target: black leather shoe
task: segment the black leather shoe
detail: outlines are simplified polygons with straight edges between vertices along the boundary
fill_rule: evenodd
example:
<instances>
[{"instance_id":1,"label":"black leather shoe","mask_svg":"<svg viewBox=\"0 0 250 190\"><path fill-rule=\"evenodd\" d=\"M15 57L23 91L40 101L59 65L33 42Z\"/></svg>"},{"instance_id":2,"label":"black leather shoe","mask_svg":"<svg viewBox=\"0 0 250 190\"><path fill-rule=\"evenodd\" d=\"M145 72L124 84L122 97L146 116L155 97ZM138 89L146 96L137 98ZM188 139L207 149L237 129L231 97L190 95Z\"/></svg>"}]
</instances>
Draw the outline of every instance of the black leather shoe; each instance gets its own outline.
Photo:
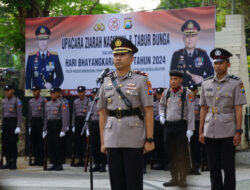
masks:
<instances>
[{"instance_id":1,"label":"black leather shoe","mask_svg":"<svg viewBox=\"0 0 250 190\"><path fill-rule=\"evenodd\" d=\"M99 171L102 172L106 172L106 167L107 166L103 165L101 166Z\"/></svg>"},{"instance_id":2,"label":"black leather shoe","mask_svg":"<svg viewBox=\"0 0 250 190\"><path fill-rule=\"evenodd\" d=\"M58 165L55 170L58 171L62 171L63 170L63 166L62 165Z\"/></svg>"},{"instance_id":3,"label":"black leather shoe","mask_svg":"<svg viewBox=\"0 0 250 190\"><path fill-rule=\"evenodd\" d=\"M83 161L81 161L76 164L73 165L76 167L83 167L84 165Z\"/></svg>"},{"instance_id":4,"label":"black leather shoe","mask_svg":"<svg viewBox=\"0 0 250 190\"><path fill-rule=\"evenodd\" d=\"M1 169L9 169L10 167L10 163L8 162L0 168Z\"/></svg>"},{"instance_id":5,"label":"black leather shoe","mask_svg":"<svg viewBox=\"0 0 250 190\"><path fill-rule=\"evenodd\" d=\"M176 180L171 179L170 181L163 183L163 186L166 187L178 186L178 181Z\"/></svg>"},{"instance_id":6,"label":"black leather shoe","mask_svg":"<svg viewBox=\"0 0 250 190\"><path fill-rule=\"evenodd\" d=\"M93 169L92 167L92 172L100 171L101 168L100 165L96 165L98 164L94 165Z\"/></svg>"},{"instance_id":7,"label":"black leather shoe","mask_svg":"<svg viewBox=\"0 0 250 190\"><path fill-rule=\"evenodd\" d=\"M9 168L10 170L14 170L17 169L16 162L15 160L14 162L12 162Z\"/></svg>"},{"instance_id":8,"label":"black leather shoe","mask_svg":"<svg viewBox=\"0 0 250 190\"><path fill-rule=\"evenodd\" d=\"M56 170L56 166L55 165L51 165L53 166L49 168L46 170L51 171Z\"/></svg>"},{"instance_id":9,"label":"black leather shoe","mask_svg":"<svg viewBox=\"0 0 250 190\"><path fill-rule=\"evenodd\" d=\"M161 164L152 164L154 165L150 168L153 170L160 170L164 169L163 165Z\"/></svg>"},{"instance_id":10,"label":"black leather shoe","mask_svg":"<svg viewBox=\"0 0 250 190\"><path fill-rule=\"evenodd\" d=\"M180 181L178 186L181 187L187 187L186 180L181 180L183 181Z\"/></svg>"},{"instance_id":11,"label":"black leather shoe","mask_svg":"<svg viewBox=\"0 0 250 190\"><path fill-rule=\"evenodd\" d=\"M169 170L169 166L167 165L165 165L163 169L165 170L163 171L168 171Z\"/></svg>"}]
</instances>

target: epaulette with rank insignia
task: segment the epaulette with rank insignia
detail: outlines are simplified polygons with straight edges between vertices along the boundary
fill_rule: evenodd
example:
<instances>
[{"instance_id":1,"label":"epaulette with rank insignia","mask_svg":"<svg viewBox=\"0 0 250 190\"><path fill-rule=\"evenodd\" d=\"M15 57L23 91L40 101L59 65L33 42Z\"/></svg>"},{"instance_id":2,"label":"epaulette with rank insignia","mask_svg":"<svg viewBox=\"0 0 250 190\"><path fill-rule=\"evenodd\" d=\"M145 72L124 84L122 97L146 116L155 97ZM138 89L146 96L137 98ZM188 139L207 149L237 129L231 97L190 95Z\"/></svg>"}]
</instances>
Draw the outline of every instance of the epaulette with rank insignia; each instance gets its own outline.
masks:
<instances>
[{"instance_id":1,"label":"epaulette with rank insignia","mask_svg":"<svg viewBox=\"0 0 250 190\"><path fill-rule=\"evenodd\" d=\"M206 78L205 77L204 81L211 79L215 78L213 77L215 76L211 76Z\"/></svg>"},{"instance_id":2,"label":"epaulette with rank insignia","mask_svg":"<svg viewBox=\"0 0 250 190\"><path fill-rule=\"evenodd\" d=\"M58 53L53 51L48 52L53 55L58 55Z\"/></svg>"},{"instance_id":3,"label":"epaulette with rank insignia","mask_svg":"<svg viewBox=\"0 0 250 190\"><path fill-rule=\"evenodd\" d=\"M228 77L236 80L240 80L240 78L234 75L231 75Z\"/></svg>"},{"instance_id":4,"label":"epaulette with rank insignia","mask_svg":"<svg viewBox=\"0 0 250 190\"><path fill-rule=\"evenodd\" d=\"M133 71L137 74L145 76L148 76L148 73L143 72L138 70Z\"/></svg>"},{"instance_id":5,"label":"epaulette with rank insignia","mask_svg":"<svg viewBox=\"0 0 250 190\"><path fill-rule=\"evenodd\" d=\"M29 53L29 56L37 55L35 54L38 52L33 52Z\"/></svg>"}]
</instances>

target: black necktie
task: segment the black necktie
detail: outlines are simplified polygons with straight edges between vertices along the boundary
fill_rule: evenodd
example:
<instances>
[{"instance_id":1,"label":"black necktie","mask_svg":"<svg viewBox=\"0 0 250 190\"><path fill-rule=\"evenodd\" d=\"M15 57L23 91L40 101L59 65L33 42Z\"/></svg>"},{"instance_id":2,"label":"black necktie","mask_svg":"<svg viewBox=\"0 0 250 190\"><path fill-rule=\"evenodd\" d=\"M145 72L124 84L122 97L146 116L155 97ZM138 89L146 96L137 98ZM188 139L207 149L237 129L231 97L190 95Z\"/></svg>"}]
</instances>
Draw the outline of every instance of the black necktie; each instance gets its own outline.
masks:
<instances>
[{"instance_id":1,"label":"black necktie","mask_svg":"<svg viewBox=\"0 0 250 190\"><path fill-rule=\"evenodd\" d=\"M192 57L192 55L193 54L189 53L189 57Z\"/></svg>"},{"instance_id":2,"label":"black necktie","mask_svg":"<svg viewBox=\"0 0 250 190\"><path fill-rule=\"evenodd\" d=\"M42 54L42 58L44 61L45 57L45 54L43 52Z\"/></svg>"}]
</instances>

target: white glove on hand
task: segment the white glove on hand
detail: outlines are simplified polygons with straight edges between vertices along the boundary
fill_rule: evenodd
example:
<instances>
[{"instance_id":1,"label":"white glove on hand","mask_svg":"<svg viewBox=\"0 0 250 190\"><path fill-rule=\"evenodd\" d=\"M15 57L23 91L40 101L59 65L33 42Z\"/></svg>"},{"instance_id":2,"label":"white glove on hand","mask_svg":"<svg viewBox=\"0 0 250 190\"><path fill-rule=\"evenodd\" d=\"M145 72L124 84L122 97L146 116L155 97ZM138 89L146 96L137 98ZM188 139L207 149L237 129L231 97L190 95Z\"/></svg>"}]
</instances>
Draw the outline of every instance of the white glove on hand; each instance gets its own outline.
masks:
<instances>
[{"instance_id":1,"label":"white glove on hand","mask_svg":"<svg viewBox=\"0 0 250 190\"><path fill-rule=\"evenodd\" d=\"M60 135L60 139L61 138L65 136L65 132L61 131L59 137Z\"/></svg>"},{"instance_id":2,"label":"white glove on hand","mask_svg":"<svg viewBox=\"0 0 250 190\"><path fill-rule=\"evenodd\" d=\"M66 132L69 131L69 127L67 127L66 130Z\"/></svg>"},{"instance_id":3,"label":"white glove on hand","mask_svg":"<svg viewBox=\"0 0 250 190\"><path fill-rule=\"evenodd\" d=\"M160 122L163 126L165 122L165 117L161 115L160 118Z\"/></svg>"},{"instance_id":4,"label":"white glove on hand","mask_svg":"<svg viewBox=\"0 0 250 190\"><path fill-rule=\"evenodd\" d=\"M31 127L29 127L29 136L31 133Z\"/></svg>"},{"instance_id":5,"label":"white glove on hand","mask_svg":"<svg viewBox=\"0 0 250 190\"><path fill-rule=\"evenodd\" d=\"M75 133L75 127L73 126L72 128L72 132Z\"/></svg>"},{"instance_id":6,"label":"white glove on hand","mask_svg":"<svg viewBox=\"0 0 250 190\"><path fill-rule=\"evenodd\" d=\"M90 135L89 130L88 128L86 131L86 137L88 137Z\"/></svg>"},{"instance_id":7,"label":"white glove on hand","mask_svg":"<svg viewBox=\"0 0 250 190\"><path fill-rule=\"evenodd\" d=\"M47 133L47 131L43 131L43 139L46 137Z\"/></svg>"},{"instance_id":8,"label":"white glove on hand","mask_svg":"<svg viewBox=\"0 0 250 190\"><path fill-rule=\"evenodd\" d=\"M191 130L187 130L186 135L187 139L188 137L188 141L189 143L193 134L193 131Z\"/></svg>"},{"instance_id":9,"label":"white glove on hand","mask_svg":"<svg viewBox=\"0 0 250 190\"><path fill-rule=\"evenodd\" d=\"M21 133L20 132L20 128L18 127L17 126L14 133L17 134Z\"/></svg>"}]
</instances>

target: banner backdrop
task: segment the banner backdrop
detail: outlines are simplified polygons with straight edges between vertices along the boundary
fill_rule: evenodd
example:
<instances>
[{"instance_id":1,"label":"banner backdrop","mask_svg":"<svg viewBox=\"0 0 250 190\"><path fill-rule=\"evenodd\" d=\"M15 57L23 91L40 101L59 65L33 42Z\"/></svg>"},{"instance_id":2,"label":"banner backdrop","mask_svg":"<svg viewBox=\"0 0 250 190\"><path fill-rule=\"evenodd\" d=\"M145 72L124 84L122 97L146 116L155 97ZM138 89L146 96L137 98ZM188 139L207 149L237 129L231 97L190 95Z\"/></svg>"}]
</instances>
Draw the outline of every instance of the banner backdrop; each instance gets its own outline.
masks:
<instances>
[{"instance_id":1,"label":"banner backdrop","mask_svg":"<svg viewBox=\"0 0 250 190\"><path fill-rule=\"evenodd\" d=\"M80 16L58 17L46 17L42 18L26 19L26 97L31 94L29 89L34 85L39 85L44 89L56 84L63 89L65 95L77 95L76 88L80 85L84 85L88 89L96 87L96 79L101 71L106 68L115 69L113 65L113 55L110 46L111 40L118 36L123 36L130 40L138 47L139 51L136 55L131 69L147 72L154 88L169 86L169 71L174 52L183 48L183 54L185 45L183 35L181 28L187 20L194 20L199 24L200 30L198 34L199 38L195 46L201 49L208 54L214 48L215 28L215 7L203 7L201 8L190 8L166 11L144 12L121 14L89 15ZM47 27L50 31L47 47L45 51L45 59L42 58L42 51L39 51L39 41L35 32L40 27L38 34L48 34L41 25ZM206 64L201 56L194 60L195 65L199 68ZM177 58L178 63L183 65L177 67L184 69L189 65L182 63L185 56L181 55ZM45 85L48 81L52 85ZM61 82L56 81L50 82L55 79ZM203 76L208 73L204 72ZM189 74L193 74L190 70Z\"/></svg>"}]
</instances>

